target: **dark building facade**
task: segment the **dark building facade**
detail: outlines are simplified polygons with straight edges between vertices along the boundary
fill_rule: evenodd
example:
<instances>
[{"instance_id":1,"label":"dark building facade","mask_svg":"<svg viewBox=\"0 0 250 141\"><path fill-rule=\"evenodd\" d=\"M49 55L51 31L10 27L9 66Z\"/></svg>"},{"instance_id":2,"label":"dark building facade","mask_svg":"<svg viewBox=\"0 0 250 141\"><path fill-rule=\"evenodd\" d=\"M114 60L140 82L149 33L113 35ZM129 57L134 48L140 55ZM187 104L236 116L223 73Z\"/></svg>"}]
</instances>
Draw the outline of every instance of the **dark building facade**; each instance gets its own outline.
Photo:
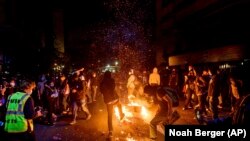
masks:
<instances>
[{"instance_id":1,"label":"dark building facade","mask_svg":"<svg viewBox=\"0 0 250 141\"><path fill-rule=\"evenodd\" d=\"M215 0L156 0L156 16L157 22L156 35L158 52L157 53L157 64L166 63L171 66L190 64L217 63L235 61L246 61L250 58L247 52L249 52L249 46L250 24L248 19L250 11L249 7L250 3L248 0L227 0L225 1Z\"/></svg>"},{"instance_id":2,"label":"dark building facade","mask_svg":"<svg viewBox=\"0 0 250 141\"><path fill-rule=\"evenodd\" d=\"M53 63L53 58L60 58L64 53L64 34L63 15L62 4L57 1L37 1L27 0L23 1L15 0L0 0L0 62L1 68L0 72L3 71L24 72L28 73L32 72L36 73L40 71L46 71Z\"/></svg>"}]
</instances>

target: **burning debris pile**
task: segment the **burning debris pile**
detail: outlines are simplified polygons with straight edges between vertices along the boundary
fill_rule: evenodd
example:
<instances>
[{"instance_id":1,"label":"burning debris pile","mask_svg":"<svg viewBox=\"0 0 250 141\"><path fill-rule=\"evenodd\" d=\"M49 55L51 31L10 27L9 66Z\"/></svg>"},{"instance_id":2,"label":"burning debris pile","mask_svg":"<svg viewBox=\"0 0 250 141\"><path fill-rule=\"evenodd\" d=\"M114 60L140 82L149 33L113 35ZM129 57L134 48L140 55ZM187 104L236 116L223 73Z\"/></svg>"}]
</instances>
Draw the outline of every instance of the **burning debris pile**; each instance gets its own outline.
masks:
<instances>
[{"instance_id":1,"label":"burning debris pile","mask_svg":"<svg viewBox=\"0 0 250 141\"><path fill-rule=\"evenodd\" d=\"M140 119L147 123L149 123L149 121L152 117L154 112L153 108L150 106L149 105L147 101L136 97L133 95L129 95L128 98L128 102L127 104L123 104L122 108L125 115L124 121L129 122L131 122L132 119ZM113 109L115 110L115 114L118 120L119 118L120 120L118 108L116 107Z\"/></svg>"},{"instance_id":2,"label":"burning debris pile","mask_svg":"<svg viewBox=\"0 0 250 141\"><path fill-rule=\"evenodd\" d=\"M122 108L125 115L125 116L120 122L120 119L118 107L116 107L114 108L115 116L121 129L120 134L119 136L123 138L117 138L114 140L122 140L131 141L142 140L140 139L144 138L146 139L149 135L149 123L152 118L153 118L155 111L156 107L150 106L149 105L147 101L140 98L136 97L133 95L129 95L128 97L128 101L129 102L121 104L123 105Z\"/></svg>"}]
</instances>

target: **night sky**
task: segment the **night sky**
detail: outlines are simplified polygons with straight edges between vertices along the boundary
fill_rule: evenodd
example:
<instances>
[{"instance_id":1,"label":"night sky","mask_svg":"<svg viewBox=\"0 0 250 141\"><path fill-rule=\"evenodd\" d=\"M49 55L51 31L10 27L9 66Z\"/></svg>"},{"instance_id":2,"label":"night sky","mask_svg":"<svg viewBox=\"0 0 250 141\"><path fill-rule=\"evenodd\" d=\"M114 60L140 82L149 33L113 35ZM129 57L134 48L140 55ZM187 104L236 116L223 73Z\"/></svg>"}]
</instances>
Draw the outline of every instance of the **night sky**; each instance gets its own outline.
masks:
<instances>
[{"instance_id":1,"label":"night sky","mask_svg":"<svg viewBox=\"0 0 250 141\"><path fill-rule=\"evenodd\" d=\"M73 2L65 6L65 21L66 33L69 37L68 39L68 51L74 54L73 59L77 61L84 60L91 65L101 60L102 63L111 63L115 60L119 60L123 64L125 68L129 67L132 68L139 65L141 67L138 63L147 62L152 57L148 53L152 54L150 46L153 38L154 11L154 3L148 0L145 1L139 0L132 1L128 0L121 1L117 0L113 0L99 1L95 0L90 2ZM126 55L123 54L127 51Z\"/></svg>"},{"instance_id":2,"label":"night sky","mask_svg":"<svg viewBox=\"0 0 250 141\"><path fill-rule=\"evenodd\" d=\"M105 3L99 0L91 0L93 1L89 1L79 2L81 1L73 2L68 2L70 3L64 6L65 10L65 15L67 24L69 24L69 26L84 26L99 22L108 18L111 16L111 15L107 9L105 9L104 4Z\"/></svg>"},{"instance_id":3,"label":"night sky","mask_svg":"<svg viewBox=\"0 0 250 141\"><path fill-rule=\"evenodd\" d=\"M148 62L148 58L153 57L147 54L152 54L152 49L150 48L153 36L154 12L154 3L149 0L137 0L133 1L127 0L122 1L116 0L93 0L89 1L67 0L62 1L58 0L41 0L37 1L27 0L21 1L15 0L11 0L5 2L5 23L8 28L1 28L1 47L8 60L11 69L27 68L24 71L30 70L37 71L41 66L48 67L53 64L52 59L54 55L53 44L54 37L53 28L53 22L52 11L59 9L63 11L63 16L65 55L71 62L71 64L85 65L90 66L101 60L101 65L117 60L121 61L125 67L131 67L138 66L138 62ZM43 36L45 43L45 47L41 40ZM133 60L132 64L127 62L127 60ZM27 65L27 67L22 67L22 65ZM125 51L127 55L123 55ZM140 66L141 68L145 66Z\"/></svg>"}]
</instances>

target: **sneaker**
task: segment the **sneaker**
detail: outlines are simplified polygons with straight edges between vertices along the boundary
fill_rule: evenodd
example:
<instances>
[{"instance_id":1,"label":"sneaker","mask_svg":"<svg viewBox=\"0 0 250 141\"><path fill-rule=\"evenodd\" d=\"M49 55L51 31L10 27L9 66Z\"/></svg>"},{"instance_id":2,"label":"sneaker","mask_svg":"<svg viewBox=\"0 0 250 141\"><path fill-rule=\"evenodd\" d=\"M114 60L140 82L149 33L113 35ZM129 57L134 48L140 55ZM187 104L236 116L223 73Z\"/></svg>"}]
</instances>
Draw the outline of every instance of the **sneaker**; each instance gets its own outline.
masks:
<instances>
[{"instance_id":1,"label":"sneaker","mask_svg":"<svg viewBox=\"0 0 250 141\"><path fill-rule=\"evenodd\" d=\"M91 114L89 114L86 119L87 120L89 120L91 118Z\"/></svg>"},{"instance_id":2,"label":"sneaker","mask_svg":"<svg viewBox=\"0 0 250 141\"><path fill-rule=\"evenodd\" d=\"M69 123L72 125L76 123L76 120L73 120L73 121Z\"/></svg>"},{"instance_id":3,"label":"sneaker","mask_svg":"<svg viewBox=\"0 0 250 141\"><path fill-rule=\"evenodd\" d=\"M212 113L211 109L207 108L206 107L206 112L210 114L211 113Z\"/></svg>"},{"instance_id":4,"label":"sneaker","mask_svg":"<svg viewBox=\"0 0 250 141\"><path fill-rule=\"evenodd\" d=\"M154 138L150 138L150 141L156 141L157 138L156 137Z\"/></svg>"},{"instance_id":5,"label":"sneaker","mask_svg":"<svg viewBox=\"0 0 250 141\"><path fill-rule=\"evenodd\" d=\"M220 105L216 106L220 109L224 108Z\"/></svg>"},{"instance_id":6,"label":"sneaker","mask_svg":"<svg viewBox=\"0 0 250 141\"><path fill-rule=\"evenodd\" d=\"M198 104L194 106L194 109L202 107L199 105L201 104Z\"/></svg>"},{"instance_id":7,"label":"sneaker","mask_svg":"<svg viewBox=\"0 0 250 141\"><path fill-rule=\"evenodd\" d=\"M169 122L171 124L178 120L180 118L180 114L176 111L174 111L171 116Z\"/></svg>"},{"instance_id":8,"label":"sneaker","mask_svg":"<svg viewBox=\"0 0 250 141\"><path fill-rule=\"evenodd\" d=\"M70 108L66 108L68 109L65 111L69 112L70 110Z\"/></svg>"}]
</instances>

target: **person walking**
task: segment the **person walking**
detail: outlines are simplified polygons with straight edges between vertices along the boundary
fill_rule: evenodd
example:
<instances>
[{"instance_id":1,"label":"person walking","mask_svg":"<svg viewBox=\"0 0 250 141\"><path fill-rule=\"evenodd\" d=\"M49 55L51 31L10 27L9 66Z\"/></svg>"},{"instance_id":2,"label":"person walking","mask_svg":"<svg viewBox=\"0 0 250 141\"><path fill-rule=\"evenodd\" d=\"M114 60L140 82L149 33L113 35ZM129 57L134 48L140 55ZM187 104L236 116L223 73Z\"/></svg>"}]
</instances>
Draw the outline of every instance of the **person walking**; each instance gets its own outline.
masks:
<instances>
[{"instance_id":1,"label":"person walking","mask_svg":"<svg viewBox=\"0 0 250 141\"><path fill-rule=\"evenodd\" d=\"M72 122L70 122L71 125L76 124L76 120L78 115L78 109L80 108L87 114L86 119L87 120L89 120L91 118L91 114L87 106L86 100L86 96L84 94L83 89L84 89L81 81L78 75L76 74L74 74L72 80L70 84L70 99L72 107L72 110L73 118Z\"/></svg>"},{"instance_id":2,"label":"person walking","mask_svg":"<svg viewBox=\"0 0 250 141\"><path fill-rule=\"evenodd\" d=\"M110 71L106 71L104 74L103 78L100 84L100 91L103 95L104 101L107 107L108 117L108 128L109 132L108 136L111 137L113 136L113 127L112 120L113 110L114 106L117 106L119 111L120 116L120 120L122 120L124 118L125 114L123 113L121 104L119 100L119 96L117 94L115 90L115 80L112 78L111 73Z\"/></svg>"},{"instance_id":3,"label":"person walking","mask_svg":"<svg viewBox=\"0 0 250 141\"><path fill-rule=\"evenodd\" d=\"M92 94L93 102L96 102L97 92L98 94L98 88L99 82L96 72L93 72L91 79L91 88Z\"/></svg>"}]
</instances>

